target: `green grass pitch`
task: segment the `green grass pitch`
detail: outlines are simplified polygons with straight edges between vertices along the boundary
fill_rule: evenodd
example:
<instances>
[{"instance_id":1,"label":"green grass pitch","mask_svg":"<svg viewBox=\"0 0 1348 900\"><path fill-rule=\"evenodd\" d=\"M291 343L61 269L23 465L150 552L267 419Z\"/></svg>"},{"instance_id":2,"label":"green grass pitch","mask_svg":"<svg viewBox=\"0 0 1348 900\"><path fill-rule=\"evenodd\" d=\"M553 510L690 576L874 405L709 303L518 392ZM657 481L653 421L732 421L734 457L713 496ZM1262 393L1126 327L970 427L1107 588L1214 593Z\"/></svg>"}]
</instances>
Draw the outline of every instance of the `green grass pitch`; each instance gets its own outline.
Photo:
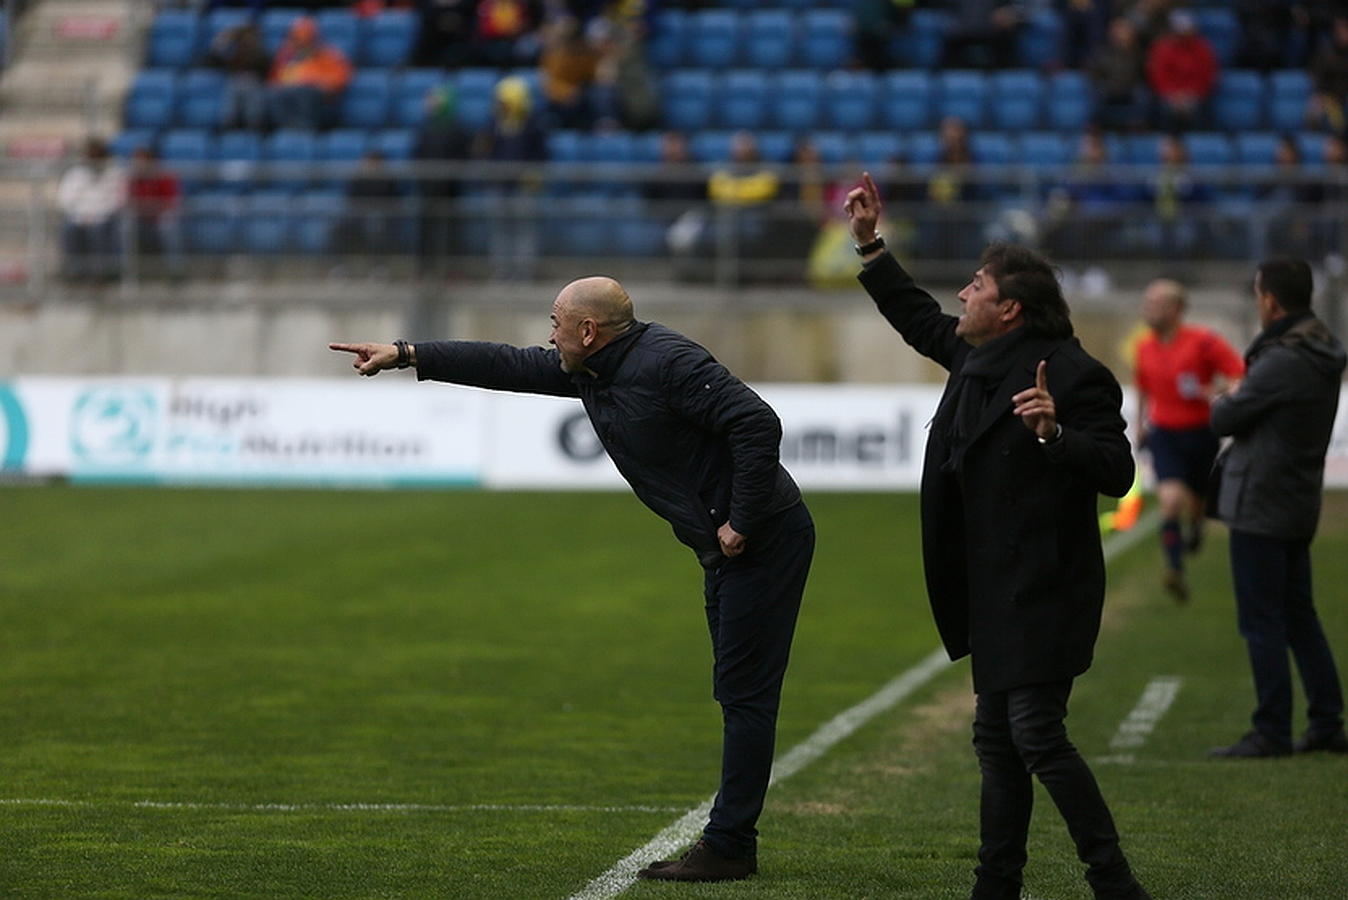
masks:
<instances>
[{"instance_id":1,"label":"green grass pitch","mask_svg":"<svg viewBox=\"0 0 1348 900\"><path fill-rule=\"evenodd\" d=\"M362 897L567 898L715 790L720 716L710 697L710 652L703 619L699 568L663 525L626 494L4 488L0 575L0 897ZM1253 692L1234 618L1223 535L1217 528L1193 566L1194 602L1178 609L1159 590L1159 552L1150 536L1111 565L1107 619L1094 668L1077 683L1069 726L1111 801L1134 866L1157 900L1328 900L1348 893L1348 757L1244 762L1208 761L1204 751L1244 732ZM768 795L757 878L727 886L635 884L630 897L967 898L976 847L977 769L968 740L971 703L966 664L955 666ZM820 541L785 690L778 749L784 752L936 647L921 583L914 495L811 496ZM1318 602L1341 664L1348 662L1348 496L1330 495L1315 553ZM1026 889L1037 900L1085 900L1089 895L1060 819L1039 790ZM1155 676L1183 678L1176 701L1129 763L1110 761L1110 740Z\"/></svg>"}]
</instances>

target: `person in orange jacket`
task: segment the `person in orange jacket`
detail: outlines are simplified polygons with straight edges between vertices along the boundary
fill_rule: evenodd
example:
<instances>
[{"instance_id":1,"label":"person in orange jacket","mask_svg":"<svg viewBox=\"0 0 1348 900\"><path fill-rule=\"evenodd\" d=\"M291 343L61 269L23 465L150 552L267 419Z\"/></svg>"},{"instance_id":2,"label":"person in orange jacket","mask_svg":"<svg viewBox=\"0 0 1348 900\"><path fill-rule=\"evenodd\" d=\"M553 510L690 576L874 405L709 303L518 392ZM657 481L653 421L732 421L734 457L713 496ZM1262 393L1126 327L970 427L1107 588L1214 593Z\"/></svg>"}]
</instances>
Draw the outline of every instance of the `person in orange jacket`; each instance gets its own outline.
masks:
<instances>
[{"instance_id":1,"label":"person in orange jacket","mask_svg":"<svg viewBox=\"0 0 1348 900\"><path fill-rule=\"evenodd\" d=\"M316 22L312 17L304 16L294 22L288 37L274 59L270 75L272 121L280 127L315 129L323 126L351 78L351 65L340 50L322 42Z\"/></svg>"}]
</instances>

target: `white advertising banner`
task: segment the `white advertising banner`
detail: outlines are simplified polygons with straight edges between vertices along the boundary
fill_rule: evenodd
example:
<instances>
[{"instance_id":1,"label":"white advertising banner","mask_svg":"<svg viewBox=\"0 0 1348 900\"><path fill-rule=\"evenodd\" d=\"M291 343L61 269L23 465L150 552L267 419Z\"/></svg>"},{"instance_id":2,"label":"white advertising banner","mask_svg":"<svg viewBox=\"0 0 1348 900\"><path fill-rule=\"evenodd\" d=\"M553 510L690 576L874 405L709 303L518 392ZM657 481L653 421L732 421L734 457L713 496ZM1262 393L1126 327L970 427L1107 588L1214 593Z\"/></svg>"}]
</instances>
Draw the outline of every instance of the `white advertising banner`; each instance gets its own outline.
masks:
<instances>
[{"instance_id":1,"label":"white advertising banner","mask_svg":"<svg viewBox=\"0 0 1348 900\"><path fill-rule=\"evenodd\" d=\"M10 472L102 482L388 486L479 486L504 489L622 489L623 481L601 447L579 401L432 384L418 385L388 374L378 379L322 379L20 378L0 386L0 468ZM928 424L939 400L940 386L763 385L756 388L777 411L783 423L782 460L806 490L909 490L918 487ZM1348 398L1342 401L1326 468L1327 485L1348 487Z\"/></svg>"}]
</instances>

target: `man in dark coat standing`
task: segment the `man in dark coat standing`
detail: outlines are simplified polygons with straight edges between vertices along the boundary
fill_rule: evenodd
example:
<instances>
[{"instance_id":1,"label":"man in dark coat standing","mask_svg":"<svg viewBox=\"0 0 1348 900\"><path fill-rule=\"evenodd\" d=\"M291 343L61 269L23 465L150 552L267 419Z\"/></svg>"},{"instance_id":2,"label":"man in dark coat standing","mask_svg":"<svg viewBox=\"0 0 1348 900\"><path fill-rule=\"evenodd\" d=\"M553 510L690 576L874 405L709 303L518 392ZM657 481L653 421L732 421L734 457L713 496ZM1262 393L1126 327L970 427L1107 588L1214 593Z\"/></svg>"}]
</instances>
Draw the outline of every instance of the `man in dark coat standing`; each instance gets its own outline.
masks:
<instances>
[{"instance_id":1,"label":"man in dark coat standing","mask_svg":"<svg viewBox=\"0 0 1348 900\"><path fill-rule=\"evenodd\" d=\"M865 267L860 279L884 316L907 343L951 372L930 429L921 486L924 567L929 597L939 632L952 660L970 654L977 698L973 737L982 775L981 844L972 900L1016 900L1020 897L1033 795L1032 774L1043 783L1066 822L1096 898L1147 899L1122 853L1112 816L1085 761L1068 739L1064 724L1072 681L1090 666L1101 617L1106 578L1096 510L1098 493L1121 497L1131 486L1135 470L1121 412L1121 390L1114 376L1077 343L1055 273L1043 258L1026 249L998 244L988 248L971 282L958 294L965 311L959 318L947 315L886 250L876 230L882 203L870 174L846 199L850 228Z\"/></svg>"},{"instance_id":2,"label":"man in dark coat standing","mask_svg":"<svg viewBox=\"0 0 1348 900\"><path fill-rule=\"evenodd\" d=\"M1230 553L1240 632L1246 640L1257 693L1251 731L1234 744L1212 750L1214 757L1265 757L1315 751L1348 753L1348 738L1344 729L1344 700L1336 663L1313 603L1310 547L1319 519L1325 460L1339 403L1342 376L1348 359L1343 346L1311 310L1312 272L1304 260L1281 259L1263 262L1255 272L1254 295L1262 329L1246 353L1246 378L1212 404L1213 431L1232 438L1218 491L1217 512L1230 529ZM1292 682L1288 656L1289 649L1297 663L1307 701L1309 728L1294 745L1292 741Z\"/></svg>"},{"instance_id":3,"label":"man in dark coat standing","mask_svg":"<svg viewBox=\"0 0 1348 900\"><path fill-rule=\"evenodd\" d=\"M779 462L781 425L773 409L699 345L662 325L636 321L628 293L613 279L596 277L573 281L559 293L552 307L551 349L462 341L331 344L331 349L355 353L354 367L365 376L385 369L415 367L419 379L580 399L602 444L639 499L671 525L676 537L693 550L704 569L705 611L714 649L714 695L723 711L722 781L701 839L679 860L653 862L638 873L641 878L678 881L740 880L756 872L756 826L770 777L781 688L815 540L814 526L796 484Z\"/></svg>"}]
</instances>

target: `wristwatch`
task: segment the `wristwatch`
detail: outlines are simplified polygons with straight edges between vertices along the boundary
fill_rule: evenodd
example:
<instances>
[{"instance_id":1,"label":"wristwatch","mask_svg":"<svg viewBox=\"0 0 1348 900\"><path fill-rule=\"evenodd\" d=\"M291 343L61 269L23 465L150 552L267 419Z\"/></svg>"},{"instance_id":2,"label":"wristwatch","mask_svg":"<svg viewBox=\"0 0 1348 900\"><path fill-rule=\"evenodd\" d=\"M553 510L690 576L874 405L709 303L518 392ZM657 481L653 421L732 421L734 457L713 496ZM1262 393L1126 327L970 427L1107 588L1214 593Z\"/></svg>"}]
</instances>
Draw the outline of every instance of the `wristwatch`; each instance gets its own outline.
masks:
<instances>
[{"instance_id":1,"label":"wristwatch","mask_svg":"<svg viewBox=\"0 0 1348 900\"><path fill-rule=\"evenodd\" d=\"M854 244L854 248L857 254L863 257L883 248L886 246L883 236L877 233L872 241L865 244Z\"/></svg>"},{"instance_id":2,"label":"wristwatch","mask_svg":"<svg viewBox=\"0 0 1348 900\"><path fill-rule=\"evenodd\" d=\"M1056 443L1061 439L1063 431L1061 424L1057 422L1053 435L1047 438L1036 436L1038 443L1042 445L1047 445Z\"/></svg>"}]
</instances>

